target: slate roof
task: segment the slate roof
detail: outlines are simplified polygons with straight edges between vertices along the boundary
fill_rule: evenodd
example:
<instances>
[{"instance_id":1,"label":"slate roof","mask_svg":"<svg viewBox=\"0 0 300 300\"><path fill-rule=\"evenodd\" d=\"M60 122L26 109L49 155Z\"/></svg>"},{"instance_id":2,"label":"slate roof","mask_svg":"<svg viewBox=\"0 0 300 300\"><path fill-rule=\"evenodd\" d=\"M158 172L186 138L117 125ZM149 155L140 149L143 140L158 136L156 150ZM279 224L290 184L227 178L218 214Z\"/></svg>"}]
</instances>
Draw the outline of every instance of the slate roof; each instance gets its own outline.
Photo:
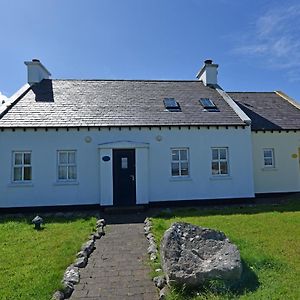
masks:
<instances>
[{"instance_id":1,"label":"slate roof","mask_svg":"<svg viewBox=\"0 0 300 300\"><path fill-rule=\"evenodd\" d=\"M300 110L296 106L292 104L287 100L280 96L275 92L228 92L229 95L250 118L252 122L251 127L252 130L296 130L300 129Z\"/></svg>"},{"instance_id":2,"label":"slate roof","mask_svg":"<svg viewBox=\"0 0 300 300\"><path fill-rule=\"evenodd\" d=\"M205 86L199 81L172 81L130 80L45 80L35 85L11 107L4 114L0 120L0 127L69 127L131 126L146 126L199 125L246 125L215 89ZM199 102L200 97L213 99L220 112L205 112ZM175 98L180 104L181 112L171 112L166 110L163 103L163 98Z\"/></svg>"}]
</instances>

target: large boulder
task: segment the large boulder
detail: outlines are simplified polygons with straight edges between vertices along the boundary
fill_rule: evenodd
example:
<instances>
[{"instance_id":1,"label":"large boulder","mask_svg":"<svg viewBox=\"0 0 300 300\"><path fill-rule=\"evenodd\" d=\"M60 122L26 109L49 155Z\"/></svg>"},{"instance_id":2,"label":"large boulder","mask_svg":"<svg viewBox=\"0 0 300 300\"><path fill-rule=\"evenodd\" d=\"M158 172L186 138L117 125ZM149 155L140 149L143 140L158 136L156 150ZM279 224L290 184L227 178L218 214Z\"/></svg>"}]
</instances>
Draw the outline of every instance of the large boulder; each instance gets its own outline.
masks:
<instances>
[{"instance_id":1,"label":"large boulder","mask_svg":"<svg viewBox=\"0 0 300 300\"><path fill-rule=\"evenodd\" d=\"M240 254L236 246L230 242L223 232L197 226L187 223L182 223L178 222L172 224L170 228L165 232L161 242L161 258L163 271L165 272L168 284L174 284L185 285L189 287L197 287L205 283L210 280L217 279L225 281L232 282L239 280L241 275L242 269Z\"/></svg>"}]
</instances>

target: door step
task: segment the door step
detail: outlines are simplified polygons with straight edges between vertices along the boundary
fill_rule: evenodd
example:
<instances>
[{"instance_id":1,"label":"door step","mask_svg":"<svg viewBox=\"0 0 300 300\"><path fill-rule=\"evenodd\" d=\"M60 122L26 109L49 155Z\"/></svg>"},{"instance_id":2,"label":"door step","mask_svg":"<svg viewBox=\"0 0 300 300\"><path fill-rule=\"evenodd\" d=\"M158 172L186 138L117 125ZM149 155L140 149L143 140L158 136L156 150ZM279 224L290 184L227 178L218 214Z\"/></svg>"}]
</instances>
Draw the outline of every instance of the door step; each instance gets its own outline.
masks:
<instances>
[{"instance_id":1,"label":"door step","mask_svg":"<svg viewBox=\"0 0 300 300\"><path fill-rule=\"evenodd\" d=\"M134 206L126 206L122 207L122 206L117 207L113 206L102 207L103 212L110 214L114 214L131 213L142 212L148 209L148 205L136 205Z\"/></svg>"}]
</instances>

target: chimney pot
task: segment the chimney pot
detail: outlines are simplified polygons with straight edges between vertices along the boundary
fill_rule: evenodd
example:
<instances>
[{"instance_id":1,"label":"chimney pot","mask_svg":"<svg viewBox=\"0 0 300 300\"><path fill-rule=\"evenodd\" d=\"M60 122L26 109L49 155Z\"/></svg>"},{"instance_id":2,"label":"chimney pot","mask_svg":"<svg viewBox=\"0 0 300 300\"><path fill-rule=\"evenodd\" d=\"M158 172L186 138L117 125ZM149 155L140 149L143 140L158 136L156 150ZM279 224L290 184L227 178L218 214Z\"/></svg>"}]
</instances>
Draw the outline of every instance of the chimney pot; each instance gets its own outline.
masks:
<instances>
[{"instance_id":1,"label":"chimney pot","mask_svg":"<svg viewBox=\"0 0 300 300\"><path fill-rule=\"evenodd\" d=\"M212 64L213 61L210 59L208 59L203 62L206 64Z\"/></svg>"},{"instance_id":2,"label":"chimney pot","mask_svg":"<svg viewBox=\"0 0 300 300\"><path fill-rule=\"evenodd\" d=\"M38 59L32 59L32 62L40 62L40 60Z\"/></svg>"}]
</instances>

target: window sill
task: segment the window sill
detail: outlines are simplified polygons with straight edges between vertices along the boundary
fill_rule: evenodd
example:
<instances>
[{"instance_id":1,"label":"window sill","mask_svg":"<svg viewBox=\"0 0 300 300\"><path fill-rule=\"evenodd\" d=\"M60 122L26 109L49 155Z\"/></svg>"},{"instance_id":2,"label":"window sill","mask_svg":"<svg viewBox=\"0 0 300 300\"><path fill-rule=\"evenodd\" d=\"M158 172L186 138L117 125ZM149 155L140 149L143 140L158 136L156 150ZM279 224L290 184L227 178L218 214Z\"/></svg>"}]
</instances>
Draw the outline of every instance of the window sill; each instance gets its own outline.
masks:
<instances>
[{"instance_id":1,"label":"window sill","mask_svg":"<svg viewBox=\"0 0 300 300\"><path fill-rule=\"evenodd\" d=\"M77 181L58 181L53 184L53 185L57 186L72 185L79 185L79 182Z\"/></svg>"},{"instance_id":2,"label":"window sill","mask_svg":"<svg viewBox=\"0 0 300 300\"><path fill-rule=\"evenodd\" d=\"M264 167L263 166L262 171L277 171L277 168L275 167Z\"/></svg>"},{"instance_id":3,"label":"window sill","mask_svg":"<svg viewBox=\"0 0 300 300\"><path fill-rule=\"evenodd\" d=\"M9 187L33 187L33 183L31 182L11 182L13 183L9 183L8 186Z\"/></svg>"},{"instance_id":4,"label":"window sill","mask_svg":"<svg viewBox=\"0 0 300 300\"><path fill-rule=\"evenodd\" d=\"M232 177L228 175L214 175L216 176L212 176L208 179L213 180L232 180Z\"/></svg>"},{"instance_id":5,"label":"window sill","mask_svg":"<svg viewBox=\"0 0 300 300\"><path fill-rule=\"evenodd\" d=\"M181 176L183 177L177 176L179 177L170 177L170 179L168 180L173 181L192 181L192 178L188 176Z\"/></svg>"}]
</instances>

